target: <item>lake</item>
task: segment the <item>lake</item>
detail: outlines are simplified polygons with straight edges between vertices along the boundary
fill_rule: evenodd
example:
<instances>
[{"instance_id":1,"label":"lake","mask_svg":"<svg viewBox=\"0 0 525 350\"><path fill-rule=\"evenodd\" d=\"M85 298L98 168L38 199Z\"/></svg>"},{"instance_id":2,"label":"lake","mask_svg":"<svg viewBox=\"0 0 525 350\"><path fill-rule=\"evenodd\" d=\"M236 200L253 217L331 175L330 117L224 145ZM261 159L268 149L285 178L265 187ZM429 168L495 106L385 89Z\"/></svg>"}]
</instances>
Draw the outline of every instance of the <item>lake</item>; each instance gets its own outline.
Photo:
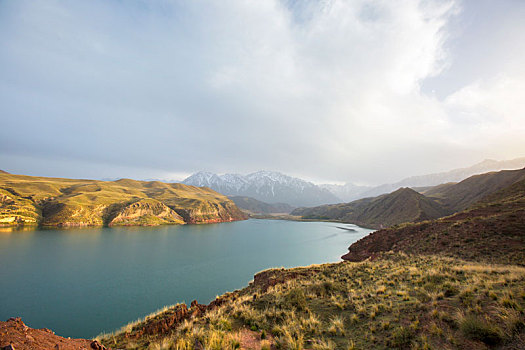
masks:
<instances>
[{"instance_id":1,"label":"lake","mask_svg":"<svg viewBox=\"0 0 525 350\"><path fill-rule=\"evenodd\" d=\"M27 325L34 328L50 328L60 336L90 338L104 331L109 332L165 306L181 302L189 303L196 298L201 303L208 303L218 295L247 286L256 272L273 267L291 267L339 261L349 245L373 231L348 224L321 222L303 222L252 219L245 221L218 224L148 227L92 228L57 230L20 230L0 229L0 320L20 315Z\"/></svg>"}]
</instances>

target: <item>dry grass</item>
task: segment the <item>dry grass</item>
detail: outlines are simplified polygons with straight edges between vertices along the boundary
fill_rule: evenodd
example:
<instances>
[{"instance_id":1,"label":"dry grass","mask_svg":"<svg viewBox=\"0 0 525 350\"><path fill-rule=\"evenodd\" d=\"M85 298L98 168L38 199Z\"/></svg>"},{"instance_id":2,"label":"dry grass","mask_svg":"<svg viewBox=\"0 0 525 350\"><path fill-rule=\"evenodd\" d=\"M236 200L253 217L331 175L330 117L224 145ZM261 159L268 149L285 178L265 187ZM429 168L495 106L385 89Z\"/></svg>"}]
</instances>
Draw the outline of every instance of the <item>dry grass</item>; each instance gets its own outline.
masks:
<instances>
[{"instance_id":1,"label":"dry grass","mask_svg":"<svg viewBox=\"0 0 525 350\"><path fill-rule=\"evenodd\" d=\"M273 276L280 276L287 281L264 290L256 284L234 293L236 297L203 316L179 324L168 336L138 339L133 346L149 343L158 344L159 348L188 349L200 344L206 348L232 348L244 346L243 339L237 336L242 329L257 333L257 348L306 349L469 348L484 348L495 344L518 348L524 347L525 303L525 268L514 266L486 265L446 258L387 253L381 259L372 262L327 264L304 268L272 271ZM125 348L130 344L117 334L115 343L108 337L103 340L107 345Z\"/></svg>"},{"instance_id":2,"label":"dry grass","mask_svg":"<svg viewBox=\"0 0 525 350\"><path fill-rule=\"evenodd\" d=\"M241 219L245 217L227 197L207 188L202 188L175 183L164 183L156 181L147 182L124 179L113 181L83 180L39 177L5 174L1 173L0 178L0 225L38 224L48 226L99 226L106 225L120 213L119 225L140 225L181 224L185 221L194 223L235 219Z\"/></svg>"}]
</instances>

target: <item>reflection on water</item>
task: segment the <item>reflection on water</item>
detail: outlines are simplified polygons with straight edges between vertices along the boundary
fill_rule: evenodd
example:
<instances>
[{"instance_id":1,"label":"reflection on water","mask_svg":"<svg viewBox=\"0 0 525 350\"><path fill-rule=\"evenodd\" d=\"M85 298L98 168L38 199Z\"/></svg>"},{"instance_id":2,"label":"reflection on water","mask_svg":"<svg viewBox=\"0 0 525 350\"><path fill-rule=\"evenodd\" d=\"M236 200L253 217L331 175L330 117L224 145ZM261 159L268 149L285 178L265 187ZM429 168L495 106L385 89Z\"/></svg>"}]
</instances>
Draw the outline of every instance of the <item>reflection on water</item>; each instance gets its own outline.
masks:
<instances>
[{"instance_id":1,"label":"reflection on water","mask_svg":"<svg viewBox=\"0 0 525 350\"><path fill-rule=\"evenodd\" d=\"M38 227L36 226L0 226L0 234L4 233L9 234L15 232L25 232L34 231L38 229Z\"/></svg>"},{"instance_id":2,"label":"reflection on water","mask_svg":"<svg viewBox=\"0 0 525 350\"><path fill-rule=\"evenodd\" d=\"M162 306L195 299L206 304L218 294L244 287L253 277L254 273L267 268L301 266L339 260L349 245L372 231L355 226L323 222L301 222L270 220L248 220L239 222L205 225L146 227L39 229L32 227L2 228L0 238L0 281L8 281L0 290L0 320L20 315L28 325L35 328L51 328L59 335L75 337L91 337L103 331L113 331L128 322L148 314Z\"/></svg>"}]
</instances>

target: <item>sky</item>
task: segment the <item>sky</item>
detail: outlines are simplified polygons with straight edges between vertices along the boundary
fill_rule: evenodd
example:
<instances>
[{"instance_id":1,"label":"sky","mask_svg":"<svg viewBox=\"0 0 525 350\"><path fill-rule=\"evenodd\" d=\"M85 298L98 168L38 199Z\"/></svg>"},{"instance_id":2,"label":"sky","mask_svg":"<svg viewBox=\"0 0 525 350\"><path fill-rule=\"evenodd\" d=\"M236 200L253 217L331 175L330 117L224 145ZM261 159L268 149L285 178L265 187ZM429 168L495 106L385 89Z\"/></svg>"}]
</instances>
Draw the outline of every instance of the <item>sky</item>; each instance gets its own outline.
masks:
<instances>
[{"instance_id":1,"label":"sky","mask_svg":"<svg viewBox=\"0 0 525 350\"><path fill-rule=\"evenodd\" d=\"M305 0L225 1L115 0L0 0L0 169L19 174L79 178L120 178L180 180L197 170L244 174L260 170L274 170L316 182L349 182L374 185L470 165L488 158L502 160L525 156L525 0L447 0L425 1Z\"/></svg>"}]
</instances>

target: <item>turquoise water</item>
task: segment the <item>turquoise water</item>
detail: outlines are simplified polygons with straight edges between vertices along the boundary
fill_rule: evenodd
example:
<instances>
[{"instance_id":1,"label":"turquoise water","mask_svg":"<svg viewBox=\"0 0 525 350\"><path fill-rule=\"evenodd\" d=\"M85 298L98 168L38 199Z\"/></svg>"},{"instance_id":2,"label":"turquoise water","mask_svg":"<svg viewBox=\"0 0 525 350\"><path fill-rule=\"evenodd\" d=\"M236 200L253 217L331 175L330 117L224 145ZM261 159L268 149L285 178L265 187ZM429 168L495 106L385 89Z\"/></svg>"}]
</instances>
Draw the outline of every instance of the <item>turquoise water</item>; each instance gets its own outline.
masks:
<instances>
[{"instance_id":1,"label":"turquoise water","mask_svg":"<svg viewBox=\"0 0 525 350\"><path fill-rule=\"evenodd\" d=\"M112 331L131 321L150 313L166 305L197 300L201 303L207 303L220 294L246 286L256 272L273 267L290 267L338 261L349 245L372 231L352 225L322 222L300 222L273 220L249 220L239 222L203 225L166 226L151 228L98 228L82 229L0 232L0 320L19 315L28 326L35 328L49 328L62 336L90 338L104 331ZM354 228L356 232L345 230L339 227Z\"/></svg>"}]
</instances>

